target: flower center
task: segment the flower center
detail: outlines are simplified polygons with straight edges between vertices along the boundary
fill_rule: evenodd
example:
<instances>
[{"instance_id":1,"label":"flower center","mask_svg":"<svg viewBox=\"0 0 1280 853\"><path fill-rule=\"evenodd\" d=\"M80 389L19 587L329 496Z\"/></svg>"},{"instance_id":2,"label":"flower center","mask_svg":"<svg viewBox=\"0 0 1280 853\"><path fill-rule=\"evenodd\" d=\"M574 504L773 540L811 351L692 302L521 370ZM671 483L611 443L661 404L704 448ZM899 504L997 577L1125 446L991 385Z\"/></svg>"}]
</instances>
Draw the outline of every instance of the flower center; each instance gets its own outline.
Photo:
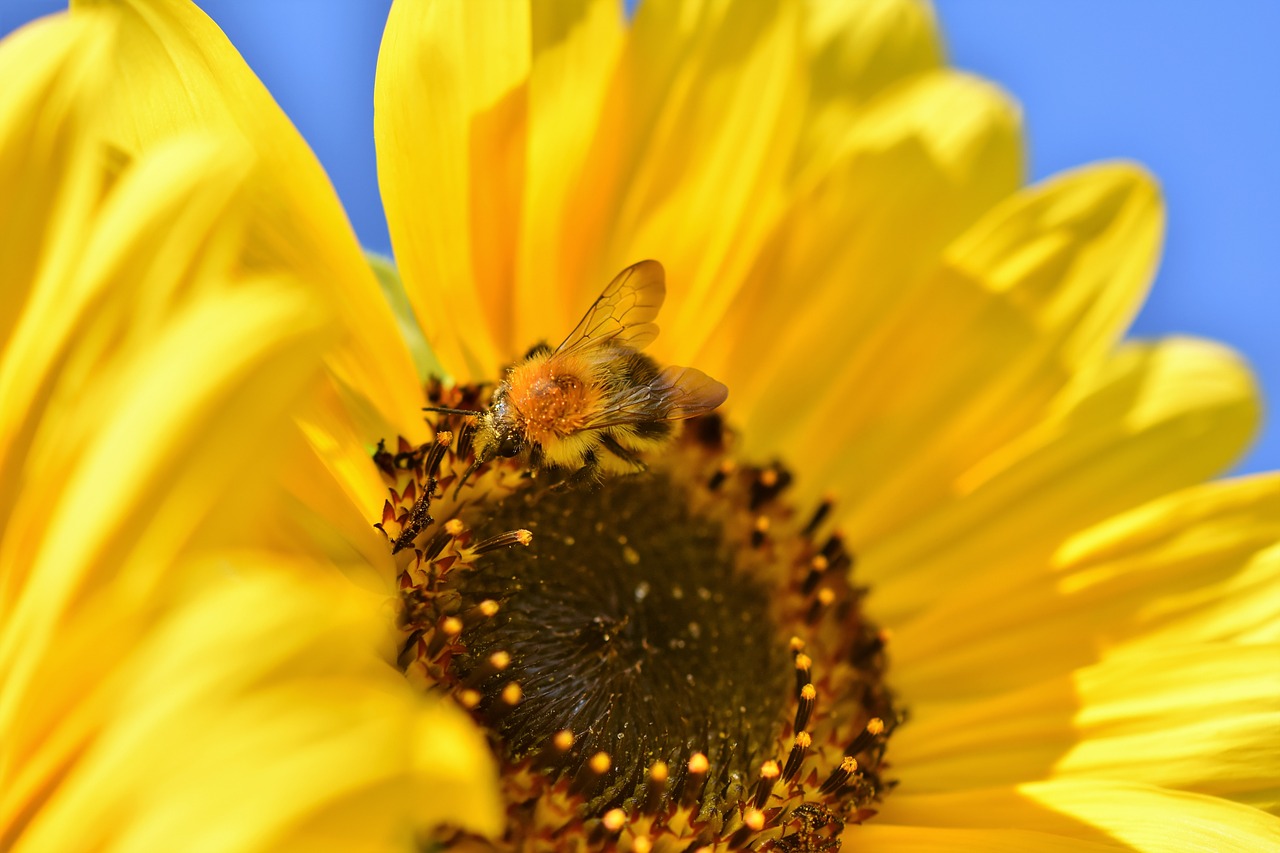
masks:
<instances>
[{"instance_id":1,"label":"flower center","mask_svg":"<svg viewBox=\"0 0 1280 853\"><path fill-rule=\"evenodd\" d=\"M477 467L470 440L475 418L445 413L436 424L436 440L418 448L401 441L396 454L381 446L373 458L392 486L379 526L401 558L406 640L400 660L408 678L426 690L447 692L490 732L508 806L508 828L495 850L726 850L838 851L845 826L868 818L889 786L882 778L887 740L899 718L883 680L885 636L859 611L864 591L849 582L853 561L839 534L826 532L831 503L800 515L784 500L791 477L783 467L742 464L729 452L733 441L716 415L689 421L679 436L648 457L649 471L585 487L552 472L529 472L519 459L497 458ZM451 410L483 408L482 388L430 389L431 403ZM478 840L443 831L432 843L476 849Z\"/></svg>"},{"instance_id":2,"label":"flower center","mask_svg":"<svg viewBox=\"0 0 1280 853\"><path fill-rule=\"evenodd\" d=\"M756 579L739 575L719 521L693 511L681 489L664 473L649 476L610 478L597 489L530 489L505 499L474 524L477 530L502 530L523 525L533 533L536 547L498 551L454 583L465 608L489 599L501 605L498 613L460 635L467 650L454 659L451 669L462 682L472 680L485 697L479 708L485 720L499 735L508 760L520 760L546 745L561 729L576 733L577 743L558 768L573 777L600 751L610 756L612 768L583 790L593 812L620 805L628 797L644 796L648 768L657 760L676 770L667 784L683 785L689 759L700 751L717 772L704 782L704 800L723 801L726 787L750 778L777 736L793 673L785 642L774 622L768 590ZM517 707L507 709L500 696L508 683L519 683L523 696ZM506 670L483 676L487 662L495 653L510 656Z\"/></svg>"}]
</instances>

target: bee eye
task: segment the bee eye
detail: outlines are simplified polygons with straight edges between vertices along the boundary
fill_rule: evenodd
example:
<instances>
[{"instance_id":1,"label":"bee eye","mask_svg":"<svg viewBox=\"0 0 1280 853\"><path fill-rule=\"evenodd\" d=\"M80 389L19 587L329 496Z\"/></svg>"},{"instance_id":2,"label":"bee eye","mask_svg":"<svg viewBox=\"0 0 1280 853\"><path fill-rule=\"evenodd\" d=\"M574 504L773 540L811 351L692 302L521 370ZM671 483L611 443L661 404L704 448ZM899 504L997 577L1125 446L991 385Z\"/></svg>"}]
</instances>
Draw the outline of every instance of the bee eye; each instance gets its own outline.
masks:
<instances>
[{"instance_id":1,"label":"bee eye","mask_svg":"<svg viewBox=\"0 0 1280 853\"><path fill-rule=\"evenodd\" d=\"M497 452L499 456L509 458L518 455L521 451L523 443L518 435L514 434L507 434L501 437L498 447Z\"/></svg>"}]
</instances>

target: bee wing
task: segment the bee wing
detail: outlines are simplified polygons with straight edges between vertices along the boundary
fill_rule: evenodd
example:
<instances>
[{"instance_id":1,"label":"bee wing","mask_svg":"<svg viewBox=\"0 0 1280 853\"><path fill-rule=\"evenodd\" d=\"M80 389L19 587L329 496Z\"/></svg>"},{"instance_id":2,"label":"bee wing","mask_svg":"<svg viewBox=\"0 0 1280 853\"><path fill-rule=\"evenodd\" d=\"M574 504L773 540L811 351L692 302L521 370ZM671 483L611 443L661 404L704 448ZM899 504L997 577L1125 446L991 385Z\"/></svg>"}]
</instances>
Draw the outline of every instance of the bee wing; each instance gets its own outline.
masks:
<instances>
[{"instance_id":1,"label":"bee wing","mask_svg":"<svg viewBox=\"0 0 1280 853\"><path fill-rule=\"evenodd\" d=\"M626 268L608 285L577 326L555 350L556 355L597 346L609 340L637 350L641 350L657 336L659 327L653 322L665 298L665 274L662 265L654 260L645 260Z\"/></svg>"},{"instance_id":2,"label":"bee wing","mask_svg":"<svg viewBox=\"0 0 1280 853\"><path fill-rule=\"evenodd\" d=\"M672 366L665 369L648 384L639 386L627 392L590 422L589 428L599 428L644 422L686 419L709 413L723 403L729 394L725 385L694 368Z\"/></svg>"}]
</instances>

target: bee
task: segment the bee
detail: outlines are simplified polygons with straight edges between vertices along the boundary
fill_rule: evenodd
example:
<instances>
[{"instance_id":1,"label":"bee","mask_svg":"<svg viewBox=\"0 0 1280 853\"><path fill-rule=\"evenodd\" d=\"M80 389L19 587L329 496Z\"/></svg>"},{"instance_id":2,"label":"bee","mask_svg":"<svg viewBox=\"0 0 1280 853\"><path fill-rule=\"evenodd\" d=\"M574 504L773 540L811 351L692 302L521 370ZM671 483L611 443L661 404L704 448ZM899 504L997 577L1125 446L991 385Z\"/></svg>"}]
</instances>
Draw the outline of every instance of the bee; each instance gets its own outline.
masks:
<instances>
[{"instance_id":1,"label":"bee","mask_svg":"<svg viewBox=\"0 0 1280 853\"><path fill-rule=\"evenodd\" d=\"M524 457L530 470L559 469L573 470L568 483L597 481L604 473L644 472L643 453L661 446L673 433L673 422L712 412L728 397L726 386L694 368L670 366L664 369L642 350L658 336L655 320L665 298L665 272L659 262L646 259L623 270L604 290L570 334L554 350L542 343L508 371L492 395L489 407L479 415L473 439L474 461L459 483L459 489L479 467L498 457ZM473 411L428 407L427 411L475 415Z\"/></svg>"}]
</instances>

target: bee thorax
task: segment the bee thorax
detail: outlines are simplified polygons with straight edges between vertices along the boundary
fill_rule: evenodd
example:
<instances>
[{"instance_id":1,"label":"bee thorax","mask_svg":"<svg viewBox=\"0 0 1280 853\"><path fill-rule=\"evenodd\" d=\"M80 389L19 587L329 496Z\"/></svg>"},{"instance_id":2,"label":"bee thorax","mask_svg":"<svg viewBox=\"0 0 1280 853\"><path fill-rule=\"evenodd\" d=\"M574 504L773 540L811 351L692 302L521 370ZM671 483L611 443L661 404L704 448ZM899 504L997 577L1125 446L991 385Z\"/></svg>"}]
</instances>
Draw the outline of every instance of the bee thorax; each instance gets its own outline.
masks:
<instances>
[{"instance_id":1,"label":"bee thorax","mask_svg":"<svg viewBox=\"0 0 1280 853\"><path fill-rule=\"evenodd\" d=\"M553 370L551 365L534 363L518 368L511 377L509 396L511 406L519 412L520 420L529 440L544 445L572 434L586 427L593 409L594 392L589 381L577 372L559 367Z\"/></svg>"}]
</instances>

